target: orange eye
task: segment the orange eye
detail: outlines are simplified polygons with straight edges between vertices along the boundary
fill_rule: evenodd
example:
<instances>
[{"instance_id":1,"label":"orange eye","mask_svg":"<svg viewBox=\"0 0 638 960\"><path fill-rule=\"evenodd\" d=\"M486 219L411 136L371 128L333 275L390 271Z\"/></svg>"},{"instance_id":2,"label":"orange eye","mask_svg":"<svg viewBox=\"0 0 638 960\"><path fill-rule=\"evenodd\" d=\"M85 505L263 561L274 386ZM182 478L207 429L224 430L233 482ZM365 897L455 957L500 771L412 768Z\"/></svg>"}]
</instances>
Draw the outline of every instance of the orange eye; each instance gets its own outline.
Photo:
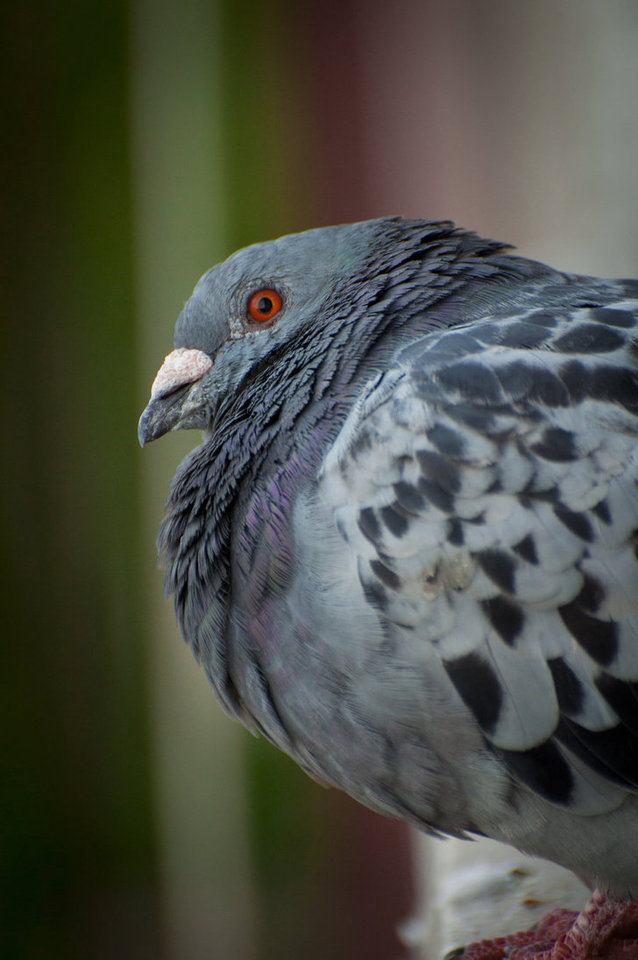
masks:
<instances>
[{"instance_id":1,"label":"orange eye","mask_svg":"<svg viewBox=\"0 0 638 960\"><path fill-rule=\"evenodd\" d=\"M271 288L263 288L256 291L250 296L247 306L247 313L252 320L258 323L263 323L270 320L279 313L282 307L283 303L281 295L275 290Z\"/></svg>"}]
</instances>

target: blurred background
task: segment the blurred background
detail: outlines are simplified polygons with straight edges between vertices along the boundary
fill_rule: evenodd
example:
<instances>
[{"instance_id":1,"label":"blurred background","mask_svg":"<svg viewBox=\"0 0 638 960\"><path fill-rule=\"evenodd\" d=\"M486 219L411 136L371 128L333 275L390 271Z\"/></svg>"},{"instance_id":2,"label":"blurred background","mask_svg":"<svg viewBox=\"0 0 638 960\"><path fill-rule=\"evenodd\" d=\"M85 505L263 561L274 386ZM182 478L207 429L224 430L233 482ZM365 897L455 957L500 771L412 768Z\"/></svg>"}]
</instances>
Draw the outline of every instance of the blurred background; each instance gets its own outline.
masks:
<instances>
[{"instance_id":1,"label":"blurred background","mask_svg":"<svg viewBox=\"0 0 638 960\"><path fill-rule=\"evenodd\" d=\"M606 275L638 275L638 4L633 0L338 0L107 0L26 2L6 8L1 80L3 146L0 155L2 370L2 708L0 957L15 960L150 958L161 960L270 960L285 957L397 960L407 955L394 932L419 897L409 833L309 781L287 760L225 718L175 628L170 602L164 601L154 542L171 476L197 435L172 435L140 452L135 427L159 363L171 347L174 319L201 273L240 245L306 227L389 214L450 218L563 268Z\"/></svg>"}]
</instances>

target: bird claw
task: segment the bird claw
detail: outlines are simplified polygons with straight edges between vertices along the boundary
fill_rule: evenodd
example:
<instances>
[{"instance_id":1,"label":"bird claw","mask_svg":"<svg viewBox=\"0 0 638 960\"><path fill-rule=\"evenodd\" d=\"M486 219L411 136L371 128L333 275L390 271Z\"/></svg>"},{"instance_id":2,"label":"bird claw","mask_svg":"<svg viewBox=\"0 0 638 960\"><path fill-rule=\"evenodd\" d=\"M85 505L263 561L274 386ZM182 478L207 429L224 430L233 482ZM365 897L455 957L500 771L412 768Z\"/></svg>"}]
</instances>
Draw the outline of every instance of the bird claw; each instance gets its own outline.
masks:
<instances>
[{"instance_id":1,"label":"bird claw","mask_svg":"<svg viewBox=\"0 0 638 960\"><path fill-rule=\"evenodd\" d=\"M460 960L638 960L638 903L623 903L609 900L599 893L594 893L587 906L580 914L573 911L558 909L550 911L534 929L490 940L485 940L471 944L462 952Z\"/></svg>"}]
</instances>

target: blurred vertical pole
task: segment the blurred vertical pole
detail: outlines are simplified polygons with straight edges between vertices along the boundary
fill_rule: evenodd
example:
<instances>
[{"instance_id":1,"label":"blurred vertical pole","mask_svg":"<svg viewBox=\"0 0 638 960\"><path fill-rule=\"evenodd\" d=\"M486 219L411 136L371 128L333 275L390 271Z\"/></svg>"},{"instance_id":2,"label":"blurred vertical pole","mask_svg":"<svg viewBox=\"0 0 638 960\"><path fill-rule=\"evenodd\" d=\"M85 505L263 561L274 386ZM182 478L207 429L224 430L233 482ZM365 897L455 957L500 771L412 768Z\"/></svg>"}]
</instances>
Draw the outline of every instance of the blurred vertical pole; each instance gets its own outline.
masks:
<instances>
[{"instance_id":1,"label":"blurred vertical pole","mask_svg":"<svg viewBox=\"0 0 638 960\"><path fill-rule=\"evenodd\" d=\"M143 485L142 537L145 569L150 572L143 593L144 616L151 627L151 677L153 759L166 958L198 960L213 957L247 960L253 956L253 915L238 727L224 717L177 631L171 602L161 603L161 582L153 547L165 499L176 464L197 439L191 435L170 438L145 450L141 462ZM170 349L176 315L198 276L223 255L226 202L222 178L223 161L219 67L219 4L208 0L137 0L133 3L131 60L136 252L136 293L140 360L139 381L146 391L165 353ZM147 399L140 393L140 409Z\"/></svg>"},{"instance_id":2,"label":"blurred vertical pole","mask_svg":"<svg viewBox=\"0 0 638 960\"><path fill-rule=\"evenodd\" d=\"M19 960L100 960L125 955L136 960L157 956L153 839L150 816L141 620L137 618L138 565L134 532L136 511L134 360L131 300L131 230L127 141L126 6L122 0L97 0L88 7L62 0L54 5L16 4L3 11L7 42L0 63L0 101L4 139L0 153L1 265L3 340L2 410L3 442L0 573L3 692L0 700L2 833L0 956Z\"/></svg>"}]
</instances>

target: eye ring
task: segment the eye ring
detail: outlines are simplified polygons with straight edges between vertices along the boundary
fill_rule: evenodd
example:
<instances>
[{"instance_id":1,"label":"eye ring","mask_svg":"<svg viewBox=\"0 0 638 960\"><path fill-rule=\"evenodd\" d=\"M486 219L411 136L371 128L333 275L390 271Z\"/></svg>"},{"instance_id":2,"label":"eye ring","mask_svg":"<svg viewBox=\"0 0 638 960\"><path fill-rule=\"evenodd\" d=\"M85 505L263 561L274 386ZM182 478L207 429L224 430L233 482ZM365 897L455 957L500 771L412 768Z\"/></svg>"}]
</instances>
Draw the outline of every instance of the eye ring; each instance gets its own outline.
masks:
<instances>
[{"instance_id":1,"label":"eye ring","mask_svg":"<svg viewBox=\"0 0 638 960\"><path fill-rule=\"evenodd\" d=\"M271 320L281 311L283 304L283 300L281 294L273 288L265 287L259 289L252 293L247 302L247 314L250 319L256 323L261 324L267 323Z\"/></svg>"}]
</instances>

